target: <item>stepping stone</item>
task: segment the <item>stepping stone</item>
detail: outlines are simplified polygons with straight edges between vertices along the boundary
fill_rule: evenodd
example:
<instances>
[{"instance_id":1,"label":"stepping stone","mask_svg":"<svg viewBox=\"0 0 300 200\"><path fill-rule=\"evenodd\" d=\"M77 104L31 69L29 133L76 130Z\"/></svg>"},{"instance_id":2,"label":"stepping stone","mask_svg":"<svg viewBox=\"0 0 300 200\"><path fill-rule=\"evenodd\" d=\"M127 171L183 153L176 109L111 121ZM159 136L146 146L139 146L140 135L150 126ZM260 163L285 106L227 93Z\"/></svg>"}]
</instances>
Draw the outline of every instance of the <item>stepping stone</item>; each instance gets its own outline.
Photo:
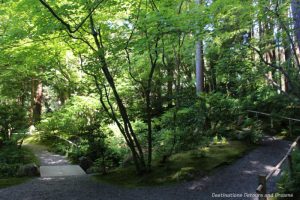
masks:
<instances>
[{"instance_id":1,"label":"stepping stone","mask_svg":"<svg viewBox=\"0 0 300 200\"><path fill-rule=\"evenodd\" d=\"M87 174L83 171L83 169L78 165L63 165L61 166L40 166L40 171L41 177L53 177L70 176L79 176Z\"/></svg>"}]
</instances>

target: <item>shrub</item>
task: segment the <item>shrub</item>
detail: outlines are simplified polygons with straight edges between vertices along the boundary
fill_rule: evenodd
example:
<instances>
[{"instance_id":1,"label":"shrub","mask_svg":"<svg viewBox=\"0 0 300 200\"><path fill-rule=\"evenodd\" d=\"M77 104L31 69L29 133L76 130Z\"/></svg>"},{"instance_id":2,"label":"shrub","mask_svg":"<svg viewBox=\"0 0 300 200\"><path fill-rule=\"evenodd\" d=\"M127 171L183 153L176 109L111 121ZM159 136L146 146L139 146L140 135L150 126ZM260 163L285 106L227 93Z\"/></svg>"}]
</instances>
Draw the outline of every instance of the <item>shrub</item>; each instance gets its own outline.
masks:
<instances>
[{"instance_id":1,"label":"shrub","mask_svg":"<svg viewBox=\"0 0 300 200\"><path fill-rule=\"evenodd\" d=\"M277 185L278 191L279 193L284 194L294 194L294 196L295 198L300 197L300 150L297 150L292 153L293 172L290 172L288 169L284 170L283 174Z\"/></svg>"},{"instance_id":2,"label":"shrub","mask_svg":"<svg viewBox=\"0 0 300 200\"><path fill-rule=\"evenodd\" d=\"M18 170L20 166L31 163L37 163L37 160L33 154L28 150L22 148L20 149L15 145L5 145L0 151L0 178L16 176Z\"/></svg>"},{"instance_id":3,"label":"shrub","mask_svg":"<svg viewBox=\"0 0 300 200\"><path fill-rule=\"evenodd\" d=\"M23 107L15 103L1 103L0 101L0 140L10 140L12 136L12 133L18 130L24 129L25 128L27 124L26 113Z\"/></svg>"},{"instance_id":4,"label":"shrub","mask_svg":"<svg viewBox=\"0 0 300 200\"><path fill-rule=\"evenodd\" d=\"M93 161L104 159L106 164L110 166L109 161L115 165L118 165L120 161L120 154L122 154L122 149L117 147L124 141L119 139L116 135L114 135L109 127L110 121L103 115L104 111L100 109L98 100L94 98L88 97L75 96L70 99L61 109L47 115L43 119L37 128L41 135L41 141L51 146L52 150L61 153L65 154L74 162L78 162L80 157L86 157ZM75 145L70 145L71 141Z\"/></svg>"},{"instance_id":5,"label":"shrub","mask_svg":"<svg viewBox=\"0 0 300 200\"><path fill-rule=\"evenodd\" d=\"M226 142L223 136L227 136L226 131L235 120L240 112L241 108L238 106L240 102L234 98L218 93L208 95L204 94L192 105L188 107L173 108L164 113L159 119L155 120L155 126L158 134L155 137L155 142L159 155L169 154L174 151L187 150L200 146L206 146L211 142L211 138L217 135L221 136L220 141Z\"/></svg>"},{"instance_id":6,"label":"shrub","mask_svg":"<svg viewBox=\"0 0 300 200\"><path fill-rule=\"evenodd\" d=\"M0 168L0 178L9 177L13 177L17 175L17 172L19 168L22 165L20 164L11 164L1 163Z\"/></svg>"}]
</instances>

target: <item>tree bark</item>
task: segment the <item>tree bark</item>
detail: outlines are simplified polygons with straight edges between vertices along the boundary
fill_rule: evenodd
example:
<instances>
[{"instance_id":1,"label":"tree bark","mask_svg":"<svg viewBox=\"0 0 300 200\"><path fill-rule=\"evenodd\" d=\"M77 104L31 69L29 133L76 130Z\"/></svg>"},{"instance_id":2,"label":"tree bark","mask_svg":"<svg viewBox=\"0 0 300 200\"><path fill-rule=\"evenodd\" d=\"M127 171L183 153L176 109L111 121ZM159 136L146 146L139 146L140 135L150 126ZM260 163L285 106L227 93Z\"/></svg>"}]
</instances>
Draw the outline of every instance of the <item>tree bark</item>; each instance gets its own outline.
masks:
<instances>
[{"instance_id":1,"label":"tree bark","mask_svg":"<svg viewBox=\"0 0 300 200\"><path fill-rule=\"evenodd\" d=\"M121 129L120 130L125 138L128 145L132 152L133 158L135 162L136 169L138 173L142 173L146 170L146 166L143 152L140 143L137 138L132 127L127 111L127 110L118 92L113 78L109 70L108 65L106 61L105 54L102 42L100 30L97 30L100 32L98 33L95 32L95 28L92 15L91 17L90 15L90 24L93 38L98 50L98 57L101 67L101 69L109 85L112 90L121 116L123 121L123 128Z\"/></svg>"},{"instance_id":2,"label":"tree bark","mask_svg":"<svg viewBox=\"0 0 300 200\"><path fill-rule=\"evenodd\" d=\"M197 34L196 37L197 38L196 43L196 94L198 95L203 92L204 88L204 73L203 56L203 52L202 47L203 47L202 43L203 43L199 38L198 33L199 35L199 30L195 33ZM200 5L200 0L195 0L196 5Z\"/></svg>"},{"instance_id":3,"label":"tree bark","mask_svg":"<svg viewBox=\"0 0 300 200\"><path fill-rule=\"evenodd\" d=\"M41 119L42 109L43 90L42 80L38 80L37 83L35 97L34 102L35 100L35 103L33 115L34 124L39 123Z\"/></svg>"},{"instance_id":4,"label":"tree bark","mask_svg":"<svg viewBox=\"0 0 300 200\"><path fill-rule=\"evenodd\" d=\"M294 32L296 37L296 41L298 45L298 50L300 50L300 0L292 0L291 2L292 12L294 23Z\"/></svg>"},{"instance_id":5,"label":"tree bark","mask_svg":"<svg viewBox=\"0 0 300 200\"><path fill-rule=\"evenodd\" d=\"M31 97L30 116L30 125L34 125L39 122L40 122L41 118L42 110L43 89L41 80L37 80L33 78L31 80Z\"/></svg>"},{"instance_id":6,"label":"tree bark","mask_svg":"<svg viewBox=\"0 0 300 200\"><path fill-rule=\"evenodd\" d=\"M88 14L74 29L55 12L50 5L49 5L43 0L39 0L48 11L63 25L64 25L70 37L79 39L72 34L77 32L85 22L88 18L90 20L91 36L93 37L96 48L91 44L87 41L82 38L78 38L89 46L95 53L100 65L101 70L105 77L113 93L120 114L122 119L122 124L116 117L114 112L111 116L110 113L108 113L117 124L126 141L126 142L132 153L135 164L136 169L138 173L142 173L145 171L146 167L144 156L141 146L135 134L128 116L127 110L118 92L112 75L110 72L109 67L106 61L105 52L104 47L102 41L101 30L99 29L96 30L93 19L93 13L96 9L104 1L99 1L90 11ZM97 88L101 87L97 81L97 75L93 74ZM105 102L101 101L102 105Z\"/></svg>"}]
</instances>

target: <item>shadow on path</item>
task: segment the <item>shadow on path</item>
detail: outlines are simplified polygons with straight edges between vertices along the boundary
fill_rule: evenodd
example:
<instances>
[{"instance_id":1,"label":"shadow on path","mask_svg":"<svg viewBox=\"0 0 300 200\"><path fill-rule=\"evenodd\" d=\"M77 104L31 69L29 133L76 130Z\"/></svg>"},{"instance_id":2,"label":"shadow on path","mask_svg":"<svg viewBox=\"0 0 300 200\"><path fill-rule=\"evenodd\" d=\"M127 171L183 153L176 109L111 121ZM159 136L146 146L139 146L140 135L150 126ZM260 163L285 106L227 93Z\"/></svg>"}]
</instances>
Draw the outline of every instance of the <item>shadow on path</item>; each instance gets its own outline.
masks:
<instances>
[{"instance_id":1,"label":"shadow on path","mask_svg":"<svg viewBox=\"0 0 300 200\"><path fill-rule=\"evenodd\" d=\"M243 194L255 194L255 190L257 186L257 175L263 173L267 173L280 161L290 146L290 142L286 141L278 140L267 137L263 145L252 151L229 166L225 166L219 169L212 175L187 182L169 186L148 187L140 188L124 188L96 182L89 176L58 177L56 178L38 178L24 184L0 190L0 200L45 200L49 199L62 200L140 200L208 200L212 199L241 200L252 200L257 199L252 197L230 198L213 198L212 194L226 193ZM277 177L272 177L268 183L268 191L275 189L275 184ZM50 164L60 160L54 156L50 156L52 161L44 160L43 162Z\"/></svg>"}]
</instances>

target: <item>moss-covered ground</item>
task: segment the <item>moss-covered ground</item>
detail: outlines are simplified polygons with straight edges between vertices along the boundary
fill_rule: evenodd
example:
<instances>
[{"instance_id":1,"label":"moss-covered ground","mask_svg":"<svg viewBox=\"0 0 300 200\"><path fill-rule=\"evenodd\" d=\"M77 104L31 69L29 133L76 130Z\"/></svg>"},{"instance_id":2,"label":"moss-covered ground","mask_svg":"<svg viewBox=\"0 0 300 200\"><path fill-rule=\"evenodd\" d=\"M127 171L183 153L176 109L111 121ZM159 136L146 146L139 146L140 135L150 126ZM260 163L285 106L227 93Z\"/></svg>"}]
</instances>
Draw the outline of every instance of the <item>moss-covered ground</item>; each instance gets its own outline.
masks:
<instances>
[{"instance_id":1,"label":"moss-covered ground","mask_svg":"<svg viewBox=\"0 0 300 200\"><path fill-rule=\"evenodd\" d=\"M151 186L169 184L192 179L199 176L211 173L215 169L223 165L226 165L231 163L245 154L245 153L254 148L254 145L248 145L239 141L232 141L225 144L214 144L204 148L201 148L172 155L166 163L162 164L154 159L152 170L151 172L144 175L137 175L133 166L127 167L121 167L113 170L109 173L105 175L96 175L95 179L102 182L128 187Z\"/></svg>"}]
</instances>

